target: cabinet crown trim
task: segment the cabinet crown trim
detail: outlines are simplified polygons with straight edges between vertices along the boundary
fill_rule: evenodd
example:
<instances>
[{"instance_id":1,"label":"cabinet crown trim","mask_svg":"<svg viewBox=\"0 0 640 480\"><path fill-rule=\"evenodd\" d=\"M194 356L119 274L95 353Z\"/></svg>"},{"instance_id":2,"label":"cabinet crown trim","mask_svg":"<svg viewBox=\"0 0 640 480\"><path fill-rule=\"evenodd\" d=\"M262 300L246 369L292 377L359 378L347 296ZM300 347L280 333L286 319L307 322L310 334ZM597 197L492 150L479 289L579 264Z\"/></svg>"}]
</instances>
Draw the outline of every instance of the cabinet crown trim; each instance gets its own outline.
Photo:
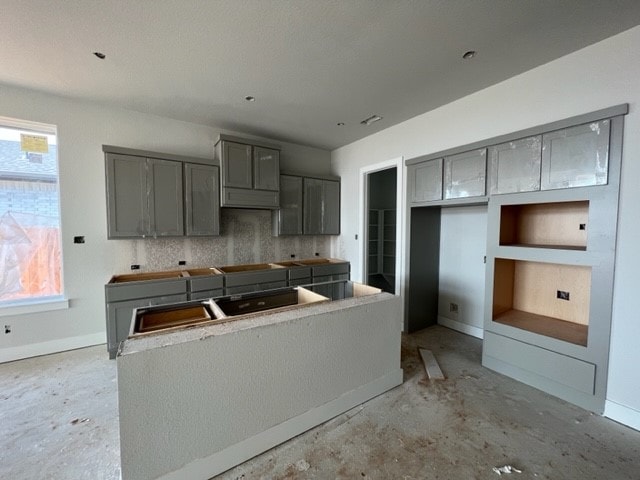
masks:
<instances>
[{"instance_id":1,"label":"cabinet crown trim","mask_svg":"<svg viewBox=\"0 0 640 480\"><path fill-rule=\"evenodd\" d=\"M469 151L471 150L485 148L496 145L521 139L527 137L538 135L574 126L628 114L629 108L628 102L619 105L571 117L561 120L541 125L484 140L461 146L405 160L405 166L417 164L422 162Z\"/></svg>"},{"instance_id":2,"label":"cabinet crown trim","mask_svg":"<svg viewBox=\"0 0 640 480\"><path fill-rule=\"evenodd\" d=\"M263 140L245 138L232 135L223 134L219 134L218 138L215 143L215 146L222 141L228 141L248 145L267 148L277 150L279 151L283 148L279 145L267 142L261 141Z\"/></svg>"},{"instance_id":3,"label":"cabinet crown trim","mask_svg":"<svg viewBox=\"0 0 640 480\"><path fill-rule=\"evenodd\" d=\"M219 162L215 158L195 157L181 155L144 150L108 145L102 145L102 149L104 153L127 155L150 158L175 161L185 163L192 163L208 165L219 166Z\"/></svg>"}]
</instances>

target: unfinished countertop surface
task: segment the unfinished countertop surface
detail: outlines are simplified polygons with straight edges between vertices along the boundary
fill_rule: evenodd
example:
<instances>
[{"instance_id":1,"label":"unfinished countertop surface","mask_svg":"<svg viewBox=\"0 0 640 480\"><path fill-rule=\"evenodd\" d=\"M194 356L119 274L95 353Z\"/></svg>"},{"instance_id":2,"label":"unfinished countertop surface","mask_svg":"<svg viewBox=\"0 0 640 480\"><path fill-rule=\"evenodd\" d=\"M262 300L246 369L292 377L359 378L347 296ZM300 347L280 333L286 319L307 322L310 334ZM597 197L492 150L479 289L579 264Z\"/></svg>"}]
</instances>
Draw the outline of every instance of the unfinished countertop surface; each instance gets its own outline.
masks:
<instances>
[{"instance_id":1,"label":"unfinished countertop surface","mask_svg":"<svg viewBox=\"0 0 640 480\"><path fill-rule=\"evenodd\" d=\"M180 270L132 273L113 275L107 285L110 285L142 281L172 280L197 276L210 275L230 274L248 272L271 270L286 268L338 264L350 263L348 261L339 259L322 257L315 257L308 259L291 260L276 262L271 262L255 264L246 264L219 266L204 267L200 268L185 268Z\"/></svg>"},{"instance_id":2,"label":"unfinished countertop surface","mask_svg":"<svg viewBox=\"0 0 640 480\"><path fill-rule=\"evenodd\" d=\"M308 317L311 322L313 316L347 309L363 305L371 305L374 309L376 303L393 297L393 295L365 285L357 285L361 290L352 297L334 301L321 302L289 309L268 311L223 323L215 324L197 325L177 330L170 330L153 335L130 338L123 342L118 356L123 356L138 353L142 351L204 339L210 336L226 335L245 330L258 328L270 325L298 320L302 317Z\"/></svg>"}]
</instances>

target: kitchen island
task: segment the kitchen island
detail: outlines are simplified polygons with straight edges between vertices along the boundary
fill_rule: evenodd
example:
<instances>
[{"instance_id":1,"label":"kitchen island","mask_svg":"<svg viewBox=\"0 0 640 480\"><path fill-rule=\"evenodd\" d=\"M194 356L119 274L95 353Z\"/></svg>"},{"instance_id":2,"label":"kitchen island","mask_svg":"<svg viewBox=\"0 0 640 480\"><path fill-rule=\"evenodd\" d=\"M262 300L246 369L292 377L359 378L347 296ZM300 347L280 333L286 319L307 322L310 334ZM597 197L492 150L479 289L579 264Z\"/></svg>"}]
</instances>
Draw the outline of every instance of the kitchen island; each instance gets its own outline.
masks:
<instances>
[{"instance_id":1,"label":"kitchen island","mask_svg":"<svg viewBox=\"0 0 640 480\"><path fill-rule=\"evenodd\" d=\"M132 337L124 342L117 358L122 470L122 480L173 479L208 479L362 403L402 383L400 352L402 323L400 298L369 287L353 284L353 297L246 316L233 321Z\"/></svg>"}]
</instances>

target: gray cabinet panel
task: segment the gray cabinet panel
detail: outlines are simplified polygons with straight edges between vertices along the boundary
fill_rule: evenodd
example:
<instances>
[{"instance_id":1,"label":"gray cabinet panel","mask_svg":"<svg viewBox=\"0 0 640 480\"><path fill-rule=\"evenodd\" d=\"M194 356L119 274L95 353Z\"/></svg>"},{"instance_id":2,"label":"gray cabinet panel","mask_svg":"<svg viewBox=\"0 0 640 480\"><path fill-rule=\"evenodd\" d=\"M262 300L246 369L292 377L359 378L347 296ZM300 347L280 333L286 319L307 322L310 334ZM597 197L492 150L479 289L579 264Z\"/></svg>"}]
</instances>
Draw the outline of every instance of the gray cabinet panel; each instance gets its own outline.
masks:
<instances>
[{"instance_id":1,"label":"gray cabinet panel","mask_svg":"<svg viewBox=\"0 0 640 480\"><path fill-rule=\"evenodd\" d=\"M126 155L113 154L109 153L106 157L106 173L108 220L108 238L129 237L141 236L148 232L148 210L146 180L146 163L145 158Z\"/></svg>"},{"instance_id":2,"label":"gray cabinet panel","mask_svg":"<svg viewBox=\"0 0 640 480\"><path fill-rule=\"evenodd\" d=\"M533 191L540 190L540 181L542 146L542 137L539 135L494 146L489 148L490 194L500 194Z\"/></svg>"},{"instance_id":3,"label":"gray cabinet panel","mask_svg":"<svg viewBox=\"0 0 640 480\"><path fill-rule=\"evenodd\" d=\"M280 175L279 166L279 151L262 147L253 146L253 165L254 171L253 184L253 188L261 190L267 190L278 191Z\"/></svg>"},{"instance_id":4,"label":"gray cabinet panel","mask_svg":"<svg viewBox=\"0 0 640 480\"><path fill-rule=\"evenodd\" d=\"M574 358L521 342L485 331L484 342L484 348L488 355L508 364L551 380L560 384L591 395L594 391L595 377L595 365L591 363L582 361Z\"/></svg>"},{"instance_id":5,"label":"gray cabinet panel","mask_svg":"<svg viewBox=\"0 0 640 480\"><path fill-rule=\"evenodd\" d=\"M155 159L148 159L148 175L147 184L149 191L150 234L158 236L179 236L184 234L183 209L182 170L182 163Z\"/></svg>"},{"instance_id":6,"label":"gray cabinet panel","mask_svg":"<svg viewBox=\"0 0 640 480\"><path fill-rule=\"evenodd\" d=\"M442 185L443 159L435 159L408 166L408 178L409 200L412 203L417 203L440 200L442 199Z\"/></svg>"},{"instance_id":7,"label":"gray cabinet panel","mask_svg":"<svg viewBox=\"0 0 640 480\"><path fill-rule=\"evenodd\" d=\"M340 183L336 181L323 180L323 210L322 214L323 218L323 226L322 233L329 235L340 235Z\"/></svg>"},{"instance_id":8,"label":"gray cabinet panel","mask_svg":"<svg viewBox=\"0 0 640 480\"><path fill-rule=\"evenodd\" d=\"M185 233L189 236L204 236L219 235L220 200L219 191L219 167L185 163L184 168L185 190Z\"/></svg>"},{"instance_id":9,"label":"gray cabinet panel","mask_svg":"<svg viewBox=\"0 0 640 480\"><path fill-rule=\"evenodd\" d=\"M280 178L280 209L273 211L273 221L274 235L301 235L303 232L303 178L298 176L282 175Z\"/></svg>"},{"instance_id":10,"label":"gray cabinet panel","mask_svg":"<svg viewBox=\"0 0 640 480\"><path fill-rule=\"evenodd\" d=\"M304 178L304 231L305 234L317 235L322 233L322 212L323 180L312 178Z\"/></svg>"},{"instance_id":11,"label":"gray cabinet panel","mask_svg":"<svg viewBox=\"0 0 640 480\"><path fill-rule=\"evenodd\" d=\"M186 293L187 289L187 280L184 278L177 278L172 280L146 281L139 281L124 283L106 285L105 290L106 303L129 300Z\"/></svg>"},{"instance_id":12,"label":"gray cabinet panel","mask_svg":"<svg viewBox=\"0 0 640 480\"><path fill-rule=\"evenodd\" d=\"M303 178L304 201L303 230L304 234L319 235L323 234L338 235L340 231L340 182L336 181L311 178Z\"/></svg>"},{"instance_id":13,"label":"gray cabinet panel","mask_svg":"<svg viewBox=\"0 0 640 480\"><path fill-rule=\"evenodd\" d=\"M239 188L223 188L223 205L228 207L265 208L275 209L279 207L279 192L274 191L241 189Z\"/></svg>"},{"instance_id":14,"label":"gray cabinet panel","mask_svg":"<svg viewBox=\"0 0 640 480\"><path fill-rule=\"evenodd\" d=\"M608 176L610 124L609 119L577 126L553 132L543 135L542 168L542 175L541 186L543 190L608 184Z\"/></svg>"},{"instance_id":15,"label":"gray cabinet panel","mask_svg":"<svg viewBox=\"0 0 640 480\"><path fill-rule=\"evenodd\" d=\"M192 292L205 291L217 289L222 289L224 284L224 275L204 275L200 276L189 278L189 291Z\"/></svg>"},{"instance_id":16,"label":"gray cabinet panel","mask_svg":"<svg viewBox=\"0 0 640 480\"><path fill-rule=\"evenodd\" d=\"M221 160L222 174L222 183L223 187L231 187L251 189L253 187L252 146L228 141L222 141L222 156Z\"/></svg>"},{"instance_id":17,"label":"gray cabinet panel","mask_svg":"<svg viewBox=\"0 0 640 480\"><path fill-rule=\"evenodd\" d=\"M234 273L225 275L225 287L233 287L247 285L256 285L277 282L284 282L284 286L286 286L287 272L286 268L277 268L279 269Z\"/></svg>"},{"instance_id":18,"label":"gray cabinet panel","mask_svg":"<svg viewBox=\"0 0 640 480\"><path fill-rule=\"evenodd\" d=\"M350 262L344 262L342 263L334 263L330 264L318 265L312 267L312 275L314 278L329 275L341 275L350 273Z\"/></svg>"},{"instance_id":19,"label":"gray cabinet panel","mask_svg":"<svg viewBox=\"0 0 640 480\"><path fill-rule=\"evenodd\" d=\"M486 191L486 148L470 151L455 155L444 157L444 198L448 199L472 197L485 195Z\"/></svg>"}]
</instances>

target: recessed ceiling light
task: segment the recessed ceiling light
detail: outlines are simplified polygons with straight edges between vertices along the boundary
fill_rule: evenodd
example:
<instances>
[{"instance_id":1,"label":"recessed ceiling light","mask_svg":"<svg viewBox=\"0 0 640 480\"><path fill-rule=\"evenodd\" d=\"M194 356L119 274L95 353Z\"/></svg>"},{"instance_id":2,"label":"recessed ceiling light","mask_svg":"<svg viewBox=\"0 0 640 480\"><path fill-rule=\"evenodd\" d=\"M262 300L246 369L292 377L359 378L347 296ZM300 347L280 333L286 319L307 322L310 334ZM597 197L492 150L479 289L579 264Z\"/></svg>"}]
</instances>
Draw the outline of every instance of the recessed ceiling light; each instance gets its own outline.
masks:
<instances>
[{"instance_id":1,"label":"recessed ceiling light","mask_svg":"<svg viewBox=\"0 0 640 480\"><path fill-rule=\"evenodd\" d=\"M343 126L346 124L343 122L339 122L338 121L337 126Z\"/></svg>"},{"instance_id":2,"label":"recessed ceiling light","mask_svg":"<svg viewBox=\"0 0 640 480\"><path fill-rule=\"evenodd\" d=\"M471 59L475 57L477 53L476 51L468 51L464 53L462 57L464 59Z\"/></svg>"},{"instance_id":3,"label":"recessed ceiling light","mask_svg":"<svg viewBox=\"0 0 640 480\"><path fill-rule=\"evenodd\" d=\"M363 125L370 125L380 120L382 120L382 117L378 115L373 115L365 119L360 122Z\"/></svg>"},{"instance_id":4,"label":"recessed ceiling light","mask_svg":"<svg viewBox=\"0 0 640 480\"><path fill-rule=\"evenodd\" d=\"M96 52L98 51L92 53L98 58L102 60L106 58L106 55L100 52Z\"/></svg>"},{"instance_id":5,"label":"recessed ceiling light","mask_svg":"<svg viewBox=\"0 0 640 480\"><path fill-rule=\"evenodd\" d=\"M246 101L251 102L255 102L255 97L251 96L246 96L245 99Z\"/></svg>"}]
</instances>

